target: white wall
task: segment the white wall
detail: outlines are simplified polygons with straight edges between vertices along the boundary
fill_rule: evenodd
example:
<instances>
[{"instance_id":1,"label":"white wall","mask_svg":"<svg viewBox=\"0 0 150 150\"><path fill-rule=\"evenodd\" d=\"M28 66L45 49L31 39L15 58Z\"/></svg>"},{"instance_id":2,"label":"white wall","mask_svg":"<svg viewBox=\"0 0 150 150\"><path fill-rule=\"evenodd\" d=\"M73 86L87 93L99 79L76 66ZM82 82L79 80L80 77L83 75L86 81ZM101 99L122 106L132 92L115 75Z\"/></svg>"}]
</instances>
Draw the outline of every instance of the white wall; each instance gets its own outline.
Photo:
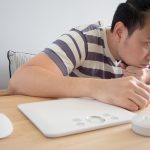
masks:
<instances>
[{"instance_id":1,"label":"white wall","mask_svg":"<svg viewBox=\"0 0 150 150\"><path fill-rule=\"evenodd\" d=\"M105 25L110 25L114 12L118 4L126 0L91 0L93 1L87 0L0 0L0 89L7 87L9 78L8 69L7 51L10 50L21 51L35 53L42 51L46 47L61 34L73 27L83 24L95 22L98 20L103 20Z\"/></svg>"}]
</instances>

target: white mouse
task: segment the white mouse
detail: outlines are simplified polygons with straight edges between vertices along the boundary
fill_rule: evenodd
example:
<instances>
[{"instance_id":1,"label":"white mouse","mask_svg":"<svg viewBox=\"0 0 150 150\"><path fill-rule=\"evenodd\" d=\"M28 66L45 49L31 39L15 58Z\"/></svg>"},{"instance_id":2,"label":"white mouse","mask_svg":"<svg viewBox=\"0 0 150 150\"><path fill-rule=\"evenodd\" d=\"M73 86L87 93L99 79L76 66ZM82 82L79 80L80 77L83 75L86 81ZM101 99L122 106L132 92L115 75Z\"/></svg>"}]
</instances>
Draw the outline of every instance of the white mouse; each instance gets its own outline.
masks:
<instances>
[{"instance_id":1,"label":"white mouse","mask_svg":"<svg viewBox=\"0 0 150 150\"><path fill-rule=\"evenodd\" d=\"M133 117L132 122L132 129L135 133L145 136L150 136L150 116L144 115L137 115Z\"/></svg>"},{"instance_id":2,"label":"white mouse","mask_svg":"<svg viewBox=\"0 0 150 150\"><path fill-rule=\"evenodd\" d=\"M12 133L13 129L12 123L11 122L8 118L7 116L2 113L0 113L0 139L4 138L8 136Z\"/></svg>"}]
</instances>

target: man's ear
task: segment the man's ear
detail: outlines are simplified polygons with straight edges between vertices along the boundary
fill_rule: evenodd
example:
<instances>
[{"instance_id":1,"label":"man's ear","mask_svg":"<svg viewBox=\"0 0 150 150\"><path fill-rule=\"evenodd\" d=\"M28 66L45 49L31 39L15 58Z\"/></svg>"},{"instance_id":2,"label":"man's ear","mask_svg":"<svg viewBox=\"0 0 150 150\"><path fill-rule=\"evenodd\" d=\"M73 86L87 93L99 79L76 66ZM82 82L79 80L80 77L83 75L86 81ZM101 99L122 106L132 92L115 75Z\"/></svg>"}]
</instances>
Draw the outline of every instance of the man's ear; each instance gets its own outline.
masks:
<instances>
[{"instance_id":1,"label":"man's ear","mask_svg":"<svg viewBox=\"0 0 150 150\"><path fill-rule=\"evenodd\" d=\"M124 24L120 21L115 24L113 32L115 36L115 38L119 43L120 41L125 34L126 34L127 30L127 29Z\"/></svg>"}]
</instances>

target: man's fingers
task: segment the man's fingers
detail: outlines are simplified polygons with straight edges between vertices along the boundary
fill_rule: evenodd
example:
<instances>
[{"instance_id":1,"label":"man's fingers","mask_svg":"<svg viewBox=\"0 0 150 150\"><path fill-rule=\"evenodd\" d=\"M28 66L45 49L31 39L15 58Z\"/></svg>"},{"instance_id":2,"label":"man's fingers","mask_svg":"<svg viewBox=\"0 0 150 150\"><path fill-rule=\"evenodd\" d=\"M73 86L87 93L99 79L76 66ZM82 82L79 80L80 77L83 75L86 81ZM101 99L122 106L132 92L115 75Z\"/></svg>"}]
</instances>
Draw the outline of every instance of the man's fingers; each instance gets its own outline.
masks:
<instances>
[{"instance_id":1,"label":"man's fingers","mask_svg":"<svg viewBox=\"0 0 150 150\"><path fill-rule=\"evenodd\" d=\"M150 86L149 86L146 84L140 81L138 81L138 86L142 88L147 91L150 96Z\"/></svg>"},{"instance_id":2,"label":"man's fingers","mask_svg":"<svg viewBox=\"0 0 150 150\"><path fill-rule=\"evenodd\" d=\"M119 106L123 108L127 109L131 111L136 111L140 108L139 107L136 103L129 99L128 98L125 102L120 104Z\"/></svg>"},{"instance_id":3,"label":"man's fingers","mask_svg":"<svg viewBox=\"0 0 150 150\"><path fill-rule=\"evenodd\" d=\"M145 104L146 107L149 103L150 105L150 87L143 83L139 81L137 82L138 86L135 87L135 89L134 93L135 91L134 98L132 98L134 97L130 98L134 100L134 102L137 102L141 109Z\"/></svg>"},{"instance_id":4,"label":"man's fingers","mask_svg":"<svg viewBox=\"0 0 150 150\"><path fill-rule=\"evenodd\" d=\"M149 103L149 101L140 95L136 93L135 93L131 95L129 99L135 103L139 108L140 109L146 107Z\"/></svg>"}]
</instances>

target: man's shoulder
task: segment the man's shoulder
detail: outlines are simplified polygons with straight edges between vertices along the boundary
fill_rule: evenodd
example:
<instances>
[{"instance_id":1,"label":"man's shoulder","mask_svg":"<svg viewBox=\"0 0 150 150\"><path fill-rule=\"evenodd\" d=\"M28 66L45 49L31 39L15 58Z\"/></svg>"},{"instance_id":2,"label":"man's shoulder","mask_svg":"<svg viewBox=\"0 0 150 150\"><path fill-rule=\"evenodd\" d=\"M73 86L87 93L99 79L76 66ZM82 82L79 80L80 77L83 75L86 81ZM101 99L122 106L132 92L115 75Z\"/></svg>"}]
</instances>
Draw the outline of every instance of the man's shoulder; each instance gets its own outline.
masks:
<instances>
[{"instance_id":1,"label":"man's shoulder","mask_svg":"<svg viewBox=\"0 0 150 150\"><path fill-rule=\"evenodd\" d=\"M91 32L97 30L103 30L103 28L101 22L102 21L98 21L94 23L81 25L71 29L72 30L76 30L80 31L84 34L89 33L87 32Z\"/></svg>"}]
</instances>

